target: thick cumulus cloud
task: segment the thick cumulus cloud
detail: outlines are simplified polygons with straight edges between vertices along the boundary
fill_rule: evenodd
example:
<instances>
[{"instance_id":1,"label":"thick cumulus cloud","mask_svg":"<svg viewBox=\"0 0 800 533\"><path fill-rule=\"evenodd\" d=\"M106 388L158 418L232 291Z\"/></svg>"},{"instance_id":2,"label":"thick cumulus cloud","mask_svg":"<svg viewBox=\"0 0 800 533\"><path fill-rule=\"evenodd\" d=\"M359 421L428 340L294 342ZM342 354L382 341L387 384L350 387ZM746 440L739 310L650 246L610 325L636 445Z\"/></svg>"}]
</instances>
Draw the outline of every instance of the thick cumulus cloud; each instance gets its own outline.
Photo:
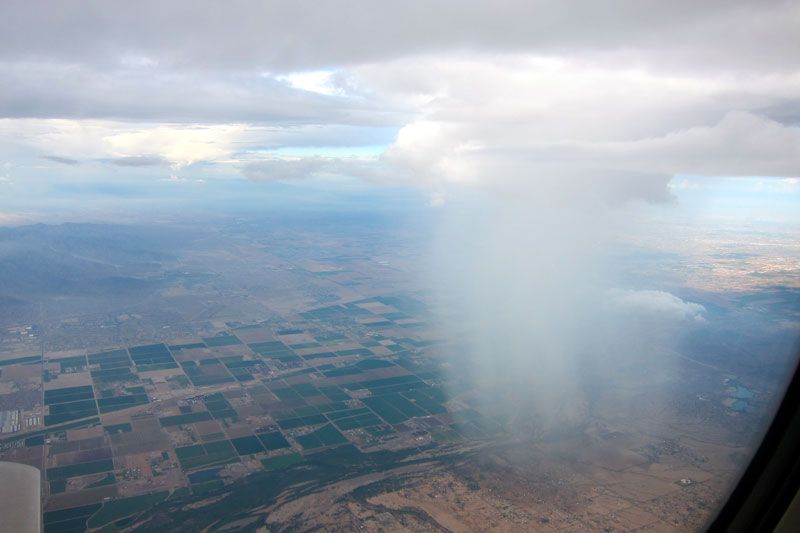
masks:
<instances>
[{"instance_id":1,"label":"thick cumulus cloud","mask_svg":"<svg viewBox=\"0 0 800 533\"><path fill-rule=\"evenodd\" d=\"M431 190L433 203L446 202L448 191L469 186L483 191L488 199L478 210L448 211L432 250L431 272L445 314L442 323L449 338L462 340L452 372L493 399L484 406L516 431L537 432L585 425L601 390L612 396L618 379L644 380L670 375L683 334L707 326L703 307L650 286L619 287L620 280L609 275L607 250L617 244L619 235L640 223L629 206L638 202L671 202L669 183L674 175L795 177L800 170L800 127L762 111L783 99L797 97L796 75L782 75L770 80L725 75L675 75L607 65L589 66L574 58L474 56L419 57L353 68L353 76L402 105L416 105L420 117L401 129L394 143L372 164L385 179L401 176ZM652 386L653 402L665 398L660 387Z\"/></svg>"},{"instance_id":2,"label":"thick cumulus cloud","mask_svg":"<svg viewBox=\"0 0 800 533\"><path fill-rule=\"evenodd\" d=\"M609 184L595 188L599 194L639 195L650 199L666 197L665 181L660 177L678 175L795 177L800 171L800 127L763 111L787 99L800 100L800 76L796 73L767 78L713 74L706 76L675 76L617 66L588 66L575 59L545 59L527 56L476 56L472 57L422 57L357 68L355 74L404 105L416 104L421 116L401 129L396 141L380 162L416 179L481 184L489 187L516 186L522 180L559 181L566 189L581 189L576 184L587 178ZM640 176L661 192L630 177Z\"/></svg>"}]
</instances>

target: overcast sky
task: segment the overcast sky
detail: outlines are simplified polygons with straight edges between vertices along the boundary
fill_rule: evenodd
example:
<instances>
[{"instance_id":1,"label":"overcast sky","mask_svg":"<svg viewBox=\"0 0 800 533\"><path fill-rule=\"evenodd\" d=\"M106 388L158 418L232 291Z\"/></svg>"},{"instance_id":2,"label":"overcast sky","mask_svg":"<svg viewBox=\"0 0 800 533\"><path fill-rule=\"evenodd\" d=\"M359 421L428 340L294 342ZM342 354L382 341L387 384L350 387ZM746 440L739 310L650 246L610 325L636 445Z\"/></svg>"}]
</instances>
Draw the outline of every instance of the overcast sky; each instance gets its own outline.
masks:
<instances>
[{"instance_id":1,"label":"overcast sky","mask_svg":"<svg viewBox=\"0 0 800 533\"><path fill-rule=\"evenodd\" d=\"M350 177L372 184L409 184L425 192L434 207L446 201L453 185L512 192L519 190L576 202L667 201L681 185L703 186L702 178L744 176L768 181L764 191L798 196L800 166L800 2L564 1L250 2L64 1L42 4L7 0L0 7L0 191L4 216L13 216L15 199L56 195L68 186L158 190L157 183L183 184L187 189L212 180L266 181Z\"/></svg>"}]
</instances>

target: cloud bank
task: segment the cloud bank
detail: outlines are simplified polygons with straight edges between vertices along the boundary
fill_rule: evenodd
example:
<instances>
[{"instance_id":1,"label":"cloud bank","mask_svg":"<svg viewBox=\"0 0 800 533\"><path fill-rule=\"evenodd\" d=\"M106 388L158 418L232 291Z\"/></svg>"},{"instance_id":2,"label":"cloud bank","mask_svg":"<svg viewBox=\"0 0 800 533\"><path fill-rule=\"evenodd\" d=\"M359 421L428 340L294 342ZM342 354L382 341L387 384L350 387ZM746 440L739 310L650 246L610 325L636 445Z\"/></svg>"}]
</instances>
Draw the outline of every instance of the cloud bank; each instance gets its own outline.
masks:
<instances>
[{"instance_id":1,"label":"cloud bank","mask_svg":"<svg viewBox=\"0 0 800 533\"><path fill-rule=\"evenodd\" d=\"M317 4L238 1L221 6L212 2L188 3L62 2L43 12L21 1L5 2L0 9L0 116L6 124L0 131L4 159L26 158L30 151L77 160L156 157L189 174L192 163L207 162L258 179L293 179L288 167L312 166L324 175L350 174L371 180L417 183L441 194L443 181L493 187L518 176L577 181L599 175L643 176L652 184L642 186L633 179L610 178L607 187L629 189L611 195L667 198L660 175L745 175L797 177L800 76L797 65L799 7L790 1L675 3L625 1L608 3L506 0L502 2L411 2L398 6L339 1ZM331 158L326 149L347 142L362 147L379 128L384 151L369 164ZM278 147L309 143L309 134L315 139L309 162L279 161ZM273 177L262 170L280 165L284 168Z\"/></svg>"}]
</instances>

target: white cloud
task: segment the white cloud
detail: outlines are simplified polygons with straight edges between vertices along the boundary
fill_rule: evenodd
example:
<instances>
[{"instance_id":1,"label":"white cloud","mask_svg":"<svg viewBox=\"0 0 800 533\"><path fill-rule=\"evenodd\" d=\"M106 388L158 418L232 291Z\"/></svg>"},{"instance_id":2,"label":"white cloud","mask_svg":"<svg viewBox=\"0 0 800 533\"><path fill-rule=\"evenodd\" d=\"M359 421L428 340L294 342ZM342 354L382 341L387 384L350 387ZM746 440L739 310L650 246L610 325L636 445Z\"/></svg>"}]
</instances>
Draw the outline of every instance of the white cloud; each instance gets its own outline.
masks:
<instances>
[{"instance_id":1,"label":"white cloud","mask_svg":"<svg viewBox=\"0 0 800 533\"><path fill-rule=\"evenodd\" d=\"M29 223L33 220L29 217L21 214L15 213L0 212L0 226L13 225L18 225L26 223ZM0 184L2 183L0 180Z\"/></svg>"},{"instance_id":2,"label":"white cloud","mask_svg":"<svg viewBox=\"0 0 800 533\"><path fill-rule=\"evenodd\" d=\"M767 81L716 75L684 77L606 66L588 67L580 62L515 55L502 57L457 55L444 57L422 56L354 68L352 76L400 107L418 103L416 118L401 128L397 138L376 163L375 168L360 167L370 175L436 187L445 182L474 185L497 190L515 191L579 199L599 198L614 201L631 198L663 201L671 196L667 185L672 175L713 176L793 176L800 172L800 129L760 114L766 103L790 96L800 101L800 86L797 75L773 76ZM341 169L340 162L330 159L328 163Z\"/></svg>"},{"instance_id":3,"label":"white cloud","mask_svg":"<svg viewBox=\"0 0 800 533\"><path fill-rule=\"evenodd\" d=\"M121 158L135 157L144 154L157 154L177 167L183 167L198 161L211 161L227 157L233 150L233 144L242 137L247 127L240 125L185 126L163 126L118 133L112 133L103 137L102 142L107 145L112 155Z\"/></svg>"},{"instance_id":4,"label":"white cloud","mask_svg":"<svg viewBox=\"0 0 800 533\"><path fill-rule=\"evenodd\" d=\"M443 206L446 202L446 197L444 193L439 191L435 191L430 193L429 197L429 201L428 205L435 208Z\"/></svg>"},{"instance_id":5,"label":"white cloud","mask_svg":"<svg viewBox=\"0 0 800 533\"><path fill-rule=\"evenodd\" d=\"M792 194L797 193L800 189L800 179L796 178L783 178L785 179L778 180L773 183L771 189L775 192L786 194Z\"/></svg>"},{"instance_id":6,"label":"white cloud","mask_svg":"<svg viewBox=\"0 0 800 533\"><path fill-rule=\"evenodd\" d=\"M0 119L0 140L7 145L17 145L21 147L32 147L44 154L58 153L60 159L72 161L89 160L106 160L117 165L130 167L166 164L178 168L200 161L212 161L229 157L238 149L238 143L252 142L254 130L244 125L234 124L222 125L149 124L86 120L50 119Z\"/></svg>"},{"instance_id":7,"label":"white cloud","mask_svg":"<svg viewBox=\"0 0 800 533\"><path fill-rule=\"evenodd\" d=\"M318 71L305 71L276 76L277 80L287 82L291 87L311 92L327 95L341 95L344 93L342 89L334 85L335 71L325 70Z\"/></svg>"},{"instance_id":8,"label":"white cloud","mask_svg":"<svg viewBox=\"0 0 800 533\"><path fill-rule=\"evenodd\" d=\"M627 290L618 289L609 291L609 299L613 307L629 316L635 316L638 321L643 318L668 321L673 324L684 322L705 323L706 308L700 304L685 301L678 297L665 291L651 290Z\"/></svg>"}]
</instances>

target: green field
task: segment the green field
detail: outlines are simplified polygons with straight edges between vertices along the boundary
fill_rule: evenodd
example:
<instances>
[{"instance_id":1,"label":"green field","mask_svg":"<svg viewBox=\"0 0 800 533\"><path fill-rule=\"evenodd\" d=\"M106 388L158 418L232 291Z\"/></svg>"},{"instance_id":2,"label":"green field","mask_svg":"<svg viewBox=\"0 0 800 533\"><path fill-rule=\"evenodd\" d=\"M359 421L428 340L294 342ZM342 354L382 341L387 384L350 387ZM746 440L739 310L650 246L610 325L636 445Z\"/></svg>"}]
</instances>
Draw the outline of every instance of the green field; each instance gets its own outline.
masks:
<instances>
[{"instance_id":1,"label":"green field","mask_svg":"<svg viewBox=\"0 0 800 533\"><path fill-rule=\"evenodd\" d=\"M276 431L277 432L265 433L261 433L256 435L267 450L275 450L290 447L289 443L281 433Z\"/></svg>"},{"instance_id":2,"label":"green field","mask_svg":"<svg viewBox=\"0 0 800 533\"><path fill-rule=\"evenodd\" d=\"M382 359L371 358L362 360L356 363L355 366L363 370L368 370L373 369L390 367L395 366L392 362Z\"/></svg>"},{"instance_id":3,"label":"green field","mask_svg":"<svg viewBox=\"0 0 800 533\"><path fill-rule=\"evenodd\" d=\"M262 459L262 464L266 470L271 471L279 470L304 461L303 456L298 453L292 453L290 454Z\"/></svg>"},{"instance_id":4,"label":"green field","mask_svg":"<svg viewBox=\"0 0 800 533\"><path fill-rule=\"evenodd\" d=\"M221 366L217 360L212 361L214 362L198 365L195 361L190 361L181 363L184 372L195 386L206 386L215 385L223 383L233 382L235 379L226 372L223 373L215 372L207 368L212 364Z\"/></svg>"},{"instance_id":5,"label":"green field","mask_svg":"<svg viewBox=\"0 0 800 533\"><path fill-rule=\"evenodd\" d=\"M175 351L189 349L205 348L207 346L203 343L187 343L183 344L170 345L168 346L169 350L174 352Z\"/></svg>"},{"instance_id":6,"label":"green field","mask_svg":"<svg viewBox=\"0 0 800 533\"><path fill-rule=\"evenodd\" d=\"M346 438L331 424L327 424L314 432L314 435L326 446L342 444L348 442Z\"/></svg>"},{"instance_id":7,"label":"green field","mask_svg":"<svg viewBox=\"0 0 800 533\"><path fill-rule=\"evenodd\" d=\"M99 511L92 515L87 524L90 527L97 528L116 520L148 509L162 501L169 495L168 491L163 491L150 494L108 501L103 504Z\"/></svg>"},{"instance_id":8,"label":"green field","mask_svg":"<svg viewBox=\"0 0 800 533\"><path fill-rule=\"evenodd\" d=\"M383 424L382 420L378 418L375 414L368 413L362 415L341 419L334 422L339 429L344 430L348 430L373 426Z\"/></svg>"},{"instance_id":9,"label":"green field","mask_svg":"<svg viewBox=\"0 0 800 533\"><path fill-rule=\"evenodd\" d=\"M374 392L374 389L379 389L383 387L394 385L406 384L414 382L420 382L420 379L414 375L404 375L402 376L398 376L387 378L376 379L363 381L346 385L345 386L348 390L369 389Z\"/></svg>"},{"instance_id":10,"label":"green field","mask_svg":"<svg viewBox=\"0 0 800 533\"><path fill-rule=\"evenodd\" d=\"M295 437L295 440L305 449L311 449L328 446L343 444L349 441L330 423L313 432L302 436Z\"/></svg>"},{"instance_id":11,"label":"green field","mask_svg":"<svg viewBox=\"0 0 800 533\"><path fill-rule=\"evenodd\" d=\"M231 418L239 416L222 394L216 393L205 397L204 404L214 419Z\"/></svg>"},{"instance_id":12,"label":"green field","mask_svg":"<svg viewBox=\"0 0 800 533\"><path fill-rule=\"evenodd\" d=\"M323 358L336 357L336 354L332 352L317 352L319 353L308 354L303 356L302 355L303 359L310 360L318 359Z\"/></svg>"},{"instance_id":13,"label":"green field","mask_svg":"<svg viewBox=\"0 0 800 533\"><path fill-rule=\"evenodd\" d=\"M49 407L49 414L44 417L45 426L50 426L64 422L89 417L98 414L91 385L84 386L70 387L45 391L44 401Z\"/></svg>"},{"instance_id":14,"label":"green field","mask_svg":"<svg viewBox=\"0 0 800 533\"><path fill-rule=\"evenodd\" d=\"M337 387L335 386L325 386L323 387L319 387L319 390L332 401L345 401L351 398L349 395Z\"/></svg>"},{"instance_id":15,"label":"green field","mask_svg":"<svg viewBox=\"0 0 800 533\"><path fill-rule=\"evenodd\" d=\"M216 347L236 345L243 344L236 336L229 334L217 335L219 336L203 338L203 340L208 347Z\"/></svg>"},{"instance_id":16,"label":"green field","mask_svg":"<svg viewBox=\"0 0 800 533\"><path fill-rule=\"evenodd\" d=\"M44 533L55 533L71 531L84 531L87 519L101 507L100 503L54 511L45 512L43 516Z\"/></svg>"},{"instance_id":17,"label":"green field","mask_svg":"<svg viewBox=\"0 0 800 533\"><path fill-rule=\"evenodd\" d=\"M90 364L97 364L101 365L112 364L130 366L131 362L127 350L122 349L99 353L89 355L88 360Z\"/></svg>"},{"instance_id":18,"label":"green field","mask_svg":"<svg viewBox=\"0 0 800 533\"><path fill-rule=\"evenodd\" d=\"M39 355L32 356L27 356L10 359L0 361L0 366L5 366L17 364L26 364L39 363L42 361L42 357Z\"/></svg>"},{"instance_id":19,"label":"green field","mask_svg":"<svg viewBox=\"0 0 800 533\"><path fill-rule=\"evenodd\" d=\"M231 439L231 442L240 456L253 454L263 452L266 450L257 436L246 436L238 438Z\"/></svg>"},{"instance_id":20,"label":"green field","mask_svg":"<svg viewBox=\"0 0 800 533\"><path fill-rule=\"evenodd\" d=\"M160 371L162 370L178 368L178 364L174 362L164 361L164 362L148 364L138 364L136 367L137 371L141 372L154 371Z\"/></svg>"},{"instance_id":21,"label":"green field","mask_svg":"<svg viewBox=\"0 0 800 533\"><path fill-rule=\"evenodd\" d=\"M415 417L426 416L428 413L407 399L398 394L388 394L380 398L409 418Z\"/></svg>"},{"instance_id":22,"label":"green field","mask_svg":"<svg viewBox=\"0 0 800 533\"><path fill-rule=\"evenodd\" d=\"M299 384L292 385L292 389L296 391L302 398L309 397L318 396L322 394L317 388L312 385L308 383L301 383Z\"/></svg>"},{"instance_id":23,"label":"green field","mask_svg":"<svg viewBox=\"0 0 800 533\"><path fill-rule=\"evenodd\" d=\"M130 366L124 366L124 367L93 370L91 372L92 379L96 382L119 381L136 381L138 378L131 370Z\"/></svg>"},{"instance_id":24,"label":"green field","mask_svg":"<svg viewBox=\"0 0 800 533\"><path fill-rule=\"evenodd\" d=\"M332 420L336 420L370 413L370 410L366 408L360 408L356 409L352 409L329 413L327 415L328 418Z\"/></svg>"},{"instance_id":25,"label":"green field","mask_svg":"<svg viewBox=\"0 0 800 533\"><path fill-rule=\"evenodd\" d=\"M133 394L131 395L114 397L112 398L102 398L97 401L100 413L104 413L111 412L135 406L142 405L149 403L149 400L146 394Z\"/></svg>"},{"instance_id":26,"label":"green field","mask_svg":"<svg viewBox=\"0 0 800 533\"><path fill-rule=\"evenodd\" d=\"M174 449L184 471L216 464L224 464L238 461L238 454L229 440L222 440L198 445L189 446Z\"/></svg>"},{"instance_id":27,"label":"green field","mask_svg":"<svg viewBox=\"0 0 800 533\"><path fill-rule=\"evenodd\" d=\"M58 467L53 467L46 470L47 479L54 479L67 478L97 473L111 471L114 469L113 462L111 459L105 459L101 460Z\"/></svg>"},{"instance_id":28,"label":"green field","mask_svg":"<svg viewBox=\"0 0 800 533\"><path fill-rule=\"evenodd\" d=\"M278 425L283 429L290 429L310 425L320 424L328 421L324 415L319 414L317 415L313 415L302 417L291 418L278 421Z\"/></svg>"},{"instance_id":29,"label":"green field","mask_svg":"<svg viewBox=\"0 0 800 533\"><path fill-rule=\"evenodd\" d=\"M284 401L301 400L302 396L298 392L291 388L274 388L270 391L280 399Z\"/></svg>"},{"instance_id":30,"label":"green field","mask_svg":"<svg viewBox=\"0 0 800 533\"><path fill-rule=\"evenodd\" d=\"M404 392L403 396L415 402L415 404L431 414L439 414L447 411L445 407L437 400L438 396L432 392L434 389L421 389L412 391Z\"/></svg>"},{"instance_id":31,"label":"green field","mask_svg":"<svg viewBox=\"0 0 800 533\"><path fill-rule=\"evenodd\" d=\"M52 404L48 407L51 414L73 413L87 411L95 412L95 399L88 399L86 400L81 400L72 402Z\"/></svg>"},{"instance_id":32,"label":"green field","mask_svg":"<svg viewBox=\"0 0 800 533\"><path fill-rule=\"evenodd\" d=\"M70 387L58 389L46 390L44 396L44 401L45 405L49 405L59 403L65 403L80 400L92 399L94 398L92 385L82 386Z\"/></svg>"},{"instance_id":33,"label":"green field","mask_svg":"<svg viewBox=\"0 0 800 533\"><path fill-rule=\"evenodd\" d=\"M295 439L302 447L305 450L319 448L324 446L317 436L312 433L307 435L296 436Z\"/></svg>"},{"instance_id":34,"label":"green field","mask_svg":"<svg viewBox=\"0 0 800 533\"><path fill-rule=\"evenodd\" d=\"M131 358L139 371L156 370L171 368L176 368L177 366L171 354L167 348L163 343L131 347L128 351Z\"/></svg>"},{"instance_id":35,"label":"green field","mask_svg":"<svg viewBox=\"0 0 800 533\"><path fill-rule=\"evenodd\" d=\"M399 411L383 398L381 397L369 397L362 400L365 404L387 422L391 424L396 424L404 421L408 419L408 417Z\"/></svg>"}]
</instances>

